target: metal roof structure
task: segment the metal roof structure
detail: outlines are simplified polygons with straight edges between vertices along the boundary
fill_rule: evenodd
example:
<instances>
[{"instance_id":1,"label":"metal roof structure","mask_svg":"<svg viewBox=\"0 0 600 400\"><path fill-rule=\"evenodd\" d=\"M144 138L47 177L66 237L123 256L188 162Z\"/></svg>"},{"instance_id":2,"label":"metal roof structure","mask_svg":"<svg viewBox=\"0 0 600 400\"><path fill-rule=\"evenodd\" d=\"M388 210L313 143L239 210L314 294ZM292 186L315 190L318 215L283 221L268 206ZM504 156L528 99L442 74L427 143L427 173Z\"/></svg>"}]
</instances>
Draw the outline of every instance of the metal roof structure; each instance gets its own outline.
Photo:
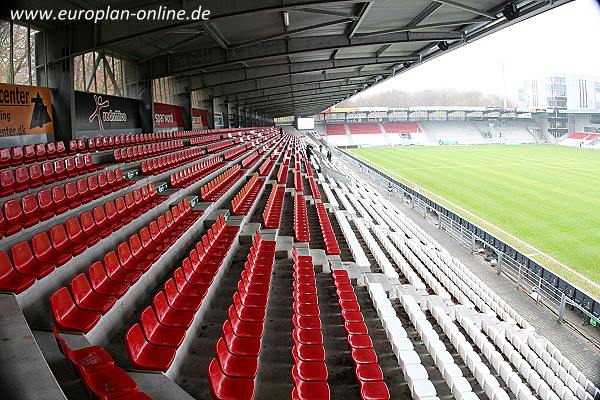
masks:
<instances>
[{"instance_id":1,"label":"metal roof structure","mask_svg":"<svg viewBox=\"0 0 600 400\"><path fill-rule=\"evenodd\" d=\"M419 65L439 55L525 19L566 3L571 0L524 1L472 0L229 0L146 1L135 0L54 0L51 7L57 9L79 7L89 9L110 7L133 9L159 7L183 8L190 12L200 6L211 11L210 21L154 21L146 23L116 22L87 23L71 22L67 30L72 42L71 55L94 50L105 49L145 66L151 78L175 76L186 90L204 89L215 97L222 97L271 117L314 114L373 85ZM519 15L506 17L514 5ZM35 6L43 0L28 0L27 5Z\"/></svg>"}]
</instances>

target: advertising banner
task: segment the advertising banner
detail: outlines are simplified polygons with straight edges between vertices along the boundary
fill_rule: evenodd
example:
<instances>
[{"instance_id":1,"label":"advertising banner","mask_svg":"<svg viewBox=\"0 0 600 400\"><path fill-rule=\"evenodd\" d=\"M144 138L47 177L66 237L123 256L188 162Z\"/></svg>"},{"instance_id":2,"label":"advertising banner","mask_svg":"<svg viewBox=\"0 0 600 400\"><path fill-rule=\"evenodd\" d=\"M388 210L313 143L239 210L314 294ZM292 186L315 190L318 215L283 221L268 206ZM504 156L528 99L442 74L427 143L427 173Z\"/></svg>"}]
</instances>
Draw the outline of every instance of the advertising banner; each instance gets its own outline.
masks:
<instances>
[{"instance_id":1,"label":"advertising banner","mask_svg":"<svg viewBox=\"0 0 600 400\"><path fill-rule=\"evenodd\" d=\"M42 134L54 134L52 113L51 94L51 90L47 88L5 84L0 84L0 137Z\"/></svg>"},{"instance_id":2,"label":"advertising banner","mask_svg":"<svg viewBox=\"0 0 600 400\"><path fill-rule=\"evenodd\" d=\"M182 106L159 103L154 103L154 128L161 130L173 130L184 129L184 110Z\"/></svg>"},{"instance_id":3,"label":"advertising banner","mask_svg":"<svg viewBox=\"0 0 600 400\"><path fill-rule=\"evenodd\" d=\"M208 127L208 110L194 108L193 107L191 111L192 121L192 129L196 130L199 129L207 129Z\"/></svg>"},{"instance_id":4,"label":"advertising banner","mask_svg":"<svg viewBox=\"0 0 600 400\"><path fill-rule=\"evenodd\" d=\"M139 100L77 91L75 93L75 112L76 116L75 129L77 133L112 133L109 131L118 131L123 134L128 130L132 132L137 129L141 129L140 107Z\"/></svg>"}]
</instances>

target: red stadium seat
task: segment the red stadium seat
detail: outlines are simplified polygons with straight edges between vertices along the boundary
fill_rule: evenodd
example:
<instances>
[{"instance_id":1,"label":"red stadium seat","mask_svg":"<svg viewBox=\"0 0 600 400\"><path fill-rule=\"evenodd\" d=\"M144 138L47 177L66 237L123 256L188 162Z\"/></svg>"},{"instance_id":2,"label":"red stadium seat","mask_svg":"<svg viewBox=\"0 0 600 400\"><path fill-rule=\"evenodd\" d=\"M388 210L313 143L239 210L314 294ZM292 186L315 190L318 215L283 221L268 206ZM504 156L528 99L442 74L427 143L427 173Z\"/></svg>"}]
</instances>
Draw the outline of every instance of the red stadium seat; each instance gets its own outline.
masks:
<instances>
[{"instance_id":1,"label":"red stadium seat","mask_svg":"<svg viewBox=\"0 0 600 400\"><path fill-rule=\"evenodd\" d=\"M129 360L134 367L141 369L158 370L166 372L172 364L176 354L176 349L172 347L155 345L147 341L140 325L136 323L128 331L126 335L126 341Z\"/></svg>"},{"instance_id":2,"label":"red stadium seat","mask_svg":"<svg viewBox=\"0 0 600 400\"><path fill-rule=\"evenodd\" d=\"M40 232L32 237L32 248L36 259L43 262L60 266L64 264L72 258L72 253L65 253L57 251L52 245L50 240L46 232Z\"/></svg>"},{"instance_id":3,"label":"red stadium seat","mask_svg":"<svg viewBox=\"0 0 600 400\"><path fill-rule=\"evenodd\" d=\"M141 271L128 270L122 267L119 263L118 258L115 252L111 251L104 256L103 261L105 269L109 278L115 281L119 282L123 282L131 284L135 283L141 277L142 273Z\"/></svg>"},{"instance_id":4,"label":"red stadium seat","mask_svg":"<svg viewBox=\"0 0 600 400\"><path fill-rule=\"evenodd\" d=\"M53 248L62 253L69 253L74 256L79 254L86 250L87 246L71 242L63 225L59 224L50 229L50 237Z\"/></svg>"},{"instance_id":5,"label":"red stadium seat","mask_svg":"<svg viewBox=\"0 0 600 400\"><path fill-rule=\"evenodd\" d=\"M116 303L117 299L115 296L100 294L92 290L91 286L85 273L80 273L70 281L70 286L74 301L78 307L84 310L99 312L99 313L104 314Z\"/></svg>"},{"instance_id":6,"label":"red stadium seat","mask_svg":"<svg viewBox=\"0 0 600 400\"><path fill-rule=\"evenodd\" d=\"M66 287L62 287L51 295L50 300L51 311L54 319L59 328L63 330L87 333L101 319L101 314L96 312L83 310L77 307L74 302L69 291Z\"/></svg>"},{"instance_id":7,"label":"red stadium seat","mask_svg":"<svg viewBox=\"0 0 600 400\"><path fill-rule=\"evenodd\" d=\"M226 400L239 400L252 399L254 391L254 383L253 379L245 378L238 378L230 377L223 373L217 359L213 359L210 363L208 372L211 394L213 399Z\"/></svg>"},{"instance_id":8,"label":"red stadium seat","mask_svg":"<svg viewBox=\"0 0 600 400\"><path fill-rule=\"evenodd\" d=\"M147 307L142 313L140 319L140 324L143 330L144 335L150 343L159 346L168 346L174 348L178 348L183 342L186 332L184 328L171 327L163 325L159 322L152 307Z\"/></svg>"},{"instance_id":9,"label":"red stadium seat","mask_svg":"<svg viewBox=\"0 0 600 400\"><path fill-rule=\"evenodd\" d=\"M86 386L93 395L100 400L120 399L124 396L131 395L137 392L138 387L135 381L123 369L116 367L107 367L99 370L93 373L85 374L83 375L83 379Z\"/></svg>"},{"instance_id":10,"label":"red stadium seat","mask_svg":"<svg viewBox=\"0 0 600 400\"><path fill-rule=\"evenodd\" d=\"M41 262L35 258L28 242L27 241L23 241L16 244L11 248L11 252L14 268L22 274L35 276L37 279L41 279L51 273L56 268L53 264Z\"/></svg>"},{"instance_id":11,"label":"red stadium seat","mask_svg":"<svg viewBox=\"0 0 600 400\"><path fill-rule=\"evenodd\" d=\"M14 269L13 265L7 253L5 252L0 252L0 291L5 292L9 292L18 294L30 287L35 283L35 277L23 274Z\"/></svg>"},{"instance_id":12,"label":"red stadium seat","mask_svg":"<svg viewBox=\"0 0 600 400\"><path fill-rule=\"evenodd\" d=\"M54 210L56 214L60 214L64 212L70 208L68 206L69 202L67 199L63 186L54 186L51 190L52 198L54 205Z\"/></svg>"}]
</instances>

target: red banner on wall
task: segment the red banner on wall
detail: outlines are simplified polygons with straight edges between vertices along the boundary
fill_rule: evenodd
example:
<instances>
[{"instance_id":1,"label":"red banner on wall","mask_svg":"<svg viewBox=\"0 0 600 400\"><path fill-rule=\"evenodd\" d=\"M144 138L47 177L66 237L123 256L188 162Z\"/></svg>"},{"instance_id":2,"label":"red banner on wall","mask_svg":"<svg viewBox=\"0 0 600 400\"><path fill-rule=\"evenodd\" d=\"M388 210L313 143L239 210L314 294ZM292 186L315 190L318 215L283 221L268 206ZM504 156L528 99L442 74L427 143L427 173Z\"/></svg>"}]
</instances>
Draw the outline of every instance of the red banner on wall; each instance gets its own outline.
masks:
<instances>
[{"instance_id":1,"label":"red banner on wall","mask_svg":"<svg viewBox=\"0 0 600 400\"><path fill-rule=\"evenodd\" d=\"M184 129L184 111L182 106L173 105L160 103L154 103L154 128L159 129Z\"/></svg>"},{"instance_id":2,"label":"red banner on wall","mask_svg":"<svg viewBox=\"0 0 600 400\"><path fill-rule=\"evenodd\" d=\"M196 130L197 129L204 129L208 128L208 111L203 109L200 109L192 108L191 114L192 116L192 129Z\"/></svg>"}]
</instances>

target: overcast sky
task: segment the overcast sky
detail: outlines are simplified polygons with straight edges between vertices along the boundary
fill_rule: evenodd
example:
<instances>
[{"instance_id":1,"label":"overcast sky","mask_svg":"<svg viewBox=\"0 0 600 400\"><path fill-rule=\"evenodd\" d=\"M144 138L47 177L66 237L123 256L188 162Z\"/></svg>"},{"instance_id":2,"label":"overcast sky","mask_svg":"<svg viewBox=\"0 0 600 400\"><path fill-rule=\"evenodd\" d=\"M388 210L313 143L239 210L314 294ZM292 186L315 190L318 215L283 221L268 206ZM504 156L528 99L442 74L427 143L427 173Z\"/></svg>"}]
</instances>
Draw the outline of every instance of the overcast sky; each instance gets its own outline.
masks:
<instances>
[{"instance_id":1,"label":"overcast sky","mask_svg":"<svg viewBox=\"0 0 600 400\"><path fill-rule=\"evenodd\" d=\"M412 91L441 88L464 90L474 90L502 95L504 91L501 65L504 64L507 97L516 99L518 89L524 79L541 74L554 72L577 73L600 77L600 0L577 0L516 24L419 66L412 70L368 90L364 94L393 89Z\"/></svg>"}]
</instances>

